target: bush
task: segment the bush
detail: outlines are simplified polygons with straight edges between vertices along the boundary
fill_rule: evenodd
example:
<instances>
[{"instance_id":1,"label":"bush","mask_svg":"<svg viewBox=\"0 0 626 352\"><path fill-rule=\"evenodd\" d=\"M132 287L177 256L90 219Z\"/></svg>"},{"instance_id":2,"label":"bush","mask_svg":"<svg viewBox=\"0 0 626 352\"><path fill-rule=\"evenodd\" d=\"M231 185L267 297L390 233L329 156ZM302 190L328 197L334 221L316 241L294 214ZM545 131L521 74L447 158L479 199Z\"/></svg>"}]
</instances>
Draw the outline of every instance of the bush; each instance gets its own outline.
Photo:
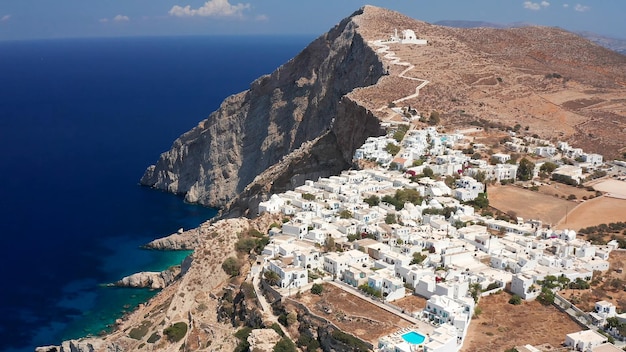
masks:
<instances>
[{"instance_id":1,"label":"bush","mask_svg":"<svg viewBox=\"0 0 626 352\"><path fill-rule=\"evenodd\" d=\"M285 334L284 332L278 323L274 322L270 327L272 329L277 332L276 333L280 336L283 337L285 336Z\"/></svg>"},{"instance_id":2,"label":"bush","mask_svg":"<svg viewBox=\"0 0 626 352\"><path fill-rule=\"evenodd\" d=\"M508 303L514 305L519 305L523 302L522 301L521 297L517 295L513 295L509 300Z\"/></svg>"},{"instance_id":3,"label":"bush","mask_svg":"<svg viewBox=\"0 0 626 352\"><path fill-rule=\"evenodd\" d=\"M544 288L543 288L541 292L537 297L537 301L543 305L550 305L554 303L555 295L550 289Z\"/></svg>"},{"instance_id":4,"label":"bush","mask_svg":"<svg viewBox=\"0 0 626 352\"><path fill-rule=\"evenodd\" d=\"M299 346L305 348L307 352L312 352L317 350L320 346L319 342L316 339L309 335L304 333L301 333L296 343Z\"/></svg>"},{"instance_id":5,"label":"bush","mask_svg":"<svg viewBox=\"0 0 626 352\"><path fill-rule=\"evenodd\" d=\"M308 193L304 193L303 195L302 193L302 198L306 200L311 201L315 200L315 195Z\"/></svg>"},{"instance_id":6,"label":"bush","mask_svg":"<svg viewBox=\"0 0 626 352\"><path fill-rule=\"evenodd\" d=\"M358 287L359 289L369 295L380 298L382 295L381 291L369 286L368 284L363 284Z\"/></svg>"},{"instance_id":7,"label":"bush","mask_svg":"<svg viewBox=\"0 0 626 352\"><path fill-rule=\"evenodd\" d=\"M352 351L359 352L365 352L370 350L369 346L359 339L349 334L343 332L339 330L334 330L332 334L333 338L349 346L353 347Z\"/></svg>"},{"instance_id":8,"label":"bush","mask_svg":"<svg viewBox=\"0 0 626 352\"><path fill-rule=\"evenodd\" d=\"M396 155L400 150L400 146L396 145L392 143L388 143L385 149L388 153L392 155Z\"/></svg>"},{"instance_id":9,"label":"bush","mask_svg":"<svg viewBox=\"0 0 626 352\"><path fill-rule=\"evenodd\" d=\"M235 351L236 352L240 352L249 351L250 346L247 340L247 339L250 334L252 330L252 328L248 327L243 327L234 334L235 337L240 340L240 343L236 346Z\"/></svg>"},{"instance_id":10,"label":"bush","mask_svg":"<svg viewBox=\"0 0 626 352\"><path fill-rule=\"evenodd\" d=\"M496 289L501 287L499 283L495 282L490 283L486 288L486 291L488 291Z\"/></svg>"},{"instance_id":11,"label":"bush","mask_svg":"<svg viewBox=\"0 0 626 352\"><path fill-rule=\"evenodd\" d=\"M186 323L184 322L177 322L163 331L164 333L167 337L170 342L177 342L179 341L186 335L188 327Z\"/></svg>"},{"instance_id":12,"label":"bush","mask_svg":"<svg viewBox=\"0 0 626 352\"><path fill-rule=\"evenodd\" d=\"M241 263L237 258L233 257L228 257L222 264L222 268L226 273L232 277L237 276L239 275L242 264Z\"/></svg>"},{"instance_id":13,"label":"bush","mask_svg":"<svg viewBox=\"0 0 626 352\"><path fill-rule=\"evenodd\" d=\"M161 336L156 332L154 332L147 340L147 342L152 344L153 343L157 342L160 338Z\"/></svg>"},{"instance_id":14,"label":"bush","mask_svg":"<svg viewBox=\"0 0 626 352\"><path fill-rule=\"evenodd\" d=\"M319 284L313 284L310 291L312 294L321 295L323 292L323 285Z\"/></svg>"},{"instance_id":15,"label":"bush","mask_svg":"<svg viewBox=\"0 0 626 352\"><path fill-rule=\"evenodd\" d=\"M380 200L380 198L374 195L371 195L370 197L363 199L364 202L371 206L376 206L379 204Z\"/></svg>"},{"instance_id":16,"label":"bush","mask_svg":"<svg viewBox=\"0 0 626 352\"><path fill-rule=\"evenodd\" d=\"M236 242L235 247L238 252L245 253L249 253L256 245L256 240L253 238L241 238Z\"/></svg>"},{"instance_id":17,"label":"bush","mask_svg":"<svg viewBox=\"0 0 626 352\"><path fill-rule=\"evenodd\" d=\"M273 352L296 352L298 351L295 345L289 338L283 337L282 339L278 341L278 342L273 349Z\"/></svg>"},{"instance_id":18,"label":"bush","mask_svg":"<svg viewBox=\"0 0 626 352\"><path fill-rule=\"evenodd\" d=\"M152 324L149 320L144 320L138 327L131 329L129 333L129 337L133 339L140 340L145 336L149 328Z\"/></svg>"}]
</instances>

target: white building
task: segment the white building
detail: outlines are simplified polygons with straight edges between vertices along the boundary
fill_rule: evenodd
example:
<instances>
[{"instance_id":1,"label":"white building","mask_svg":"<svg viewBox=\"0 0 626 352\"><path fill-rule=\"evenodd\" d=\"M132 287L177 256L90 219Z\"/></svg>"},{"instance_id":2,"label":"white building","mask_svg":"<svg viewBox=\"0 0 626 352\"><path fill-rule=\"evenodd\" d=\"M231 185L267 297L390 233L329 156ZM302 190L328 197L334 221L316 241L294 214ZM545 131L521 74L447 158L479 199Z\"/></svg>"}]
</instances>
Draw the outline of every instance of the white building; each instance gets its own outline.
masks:
<instances>
[{"instance_id":1,"label":"white building","mask_svg":"<svg viewBox=\"0 0 626 352\"><path fill-rule=\"evenodd\" d=\"M427 301L427 305L423 312L424 317L437 325L445 324L449 324L453 326L457 329L457 336L463 338L467 331L474 308L474 302L472 298L468 298L456 299L443 296L434 295Z\"/></svg>"},{"instance_id":2,"label":"white building","mask_svg":"<svg viewBox=\"0 0 626 352\"><path fill-rule=\"evenodd\" d=\"M366 254L357 250L350 250L350 251L339 253L335 252L331 252L325 255L324 256L324 261L323 266L324 270L337 277L341 278L343 274L343 271L347 269L351 265L361 265L367 263L369 256Z\"/></svg>"},{"instance_id":3,"label":"white building","mask_svg":"<svg viewBox=\"0 0 626 352\"><path fill-rule=\"evenodd\" d=\"M605 343L608 341L608 338L595 331L591 330L584 330L577 332L571 333L566 335L565 342L565 346L569 347L578 351L587 352L591 352L593 348Z\"/></svg>"},{"instance_id":4,"label":"white building","mask_svg":"<svg viewBox=\"0 0 626 352\"><path fill-rule=\"evenodd\" d=\"M280 278L278 286L282 288L296 288L304 286L308 283L308 273L307 269L290 265L285 265L282 261L278 260L269 260L269 270L277 274Z\"/></svg>"},{"instance_id":5,"label":"white building","mask_svg":"<svg viewBox=\"0 0 626 352\"><path fill-rule=\"evenodd\" d=\"M533 277L525 274L517 274L512 277L511 286L511 292L519 296L525 300L531 300L536 298L540 293L540 289L539 285L535 284L535 281Z\"/></svg>"}]
</instances>

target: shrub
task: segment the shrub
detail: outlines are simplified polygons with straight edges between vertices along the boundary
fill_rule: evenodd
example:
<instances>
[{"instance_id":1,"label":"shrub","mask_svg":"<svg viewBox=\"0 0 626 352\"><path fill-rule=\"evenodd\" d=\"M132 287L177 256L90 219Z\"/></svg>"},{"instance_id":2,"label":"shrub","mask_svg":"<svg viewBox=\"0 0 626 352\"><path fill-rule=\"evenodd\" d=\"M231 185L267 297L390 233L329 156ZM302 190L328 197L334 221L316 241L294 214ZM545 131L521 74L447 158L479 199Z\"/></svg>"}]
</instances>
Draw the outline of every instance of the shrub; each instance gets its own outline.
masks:
<instances>
[{"instance_id":1,"label":"shrub","mask_svg":"<svg viewBox=\"0 0 626 352\"><path fill-rule=\"evenodd\" d=\"M160 338L161 336L156 332L154 332L147 340L148 343L153 343L157 342Z\"/></svg>"},{"instance_id":2,"label":"shrub","mask_svg":"<svg viewBox=\"0 0 626 352\"><path fill-rule=\"evenodd\" d=\"M319 284L313 284L310 291L312 294L321 295L323 292L323 285Z\"/></svg>"},{"instance_id":3,"label":"shrub","mask_svg":"<svg viewBox=\"0 0 626 352\"><path fill-rule=\"evenodd\" d=\"M166 335L169 341L172 342L177 342L179 341L186 335L188 327L186 323L184 322L178 322L163 330L165 336Z\"/></svg>"},{"instance_id":4,"label":"shrub","mask_svg":"<svg viewBox=\"0 0 626 352\"><path fill-rule=\"evenodd\" d=\"M278 341L278 342L273 349L273 352L296 352L298 351L295 345L289 338L283 337L282 339Z\"/></svg>"},{"instance_id":5,"label":"shrub","mask_svg":"<svg viewBox=\"0 0 626 352\"><path fill-rule=\"evenodd\" d=\"M361 291L365 292L365 293L378 298L382 297L382 295L381 291L369 286L368 284L363 284L358 287Z\"/></svg>"},{"instance_id":6,"label":"shrub","mask_svg":"<svg viewBox=\"0 0 626 352\"><path fill-rule=\"evenodd\" d=\"M371 195L370 197L363 199L364 202L371 206L375 206L379 204L380 200L380 198L374 195Z\"/></svg>"},{"instance_id":7,"label":"shrub","mask_svg":"<svg viewBox=\"0 0 626 352\"><path fill-rule=\"evenodd\" d=\"M141 340L146 334L149 328L152 324L149 320L144 320L138 327L131 329L129 333L129 337L137 340Z\"/></svg>"},{"instance_id":8,"label":"shrub","mask_svg":"<svg viewBox=\"0 0 626 352\"><path fill-rule=\"evenodd\" d=\"M521 297L517 295L513 295L509 300L508 303L514 305L519 305L523 302L522 301Z\"/></svg>"},{"instance_id":9,"label":"shrub","mask_svg":"<svg viewBox=\"0 0 626 352\"><path fill-rule=\"evenodd\" d=\"M284 332L278 323L274 322L270 327L272 329L277 332L276 333L280 336L283 337L285 336L285 334Z\"/></svg>"},{"instance_id":10,"label":"shrub","mask_svg":"<svg viewBox=\"0 0 626 352\"><path fill-rule=\"evenodd\" d=\"M256 240L253 238L241 238L236 242L235 247L238 252L245 253L249 253L256 245Z\"/></svg>"},{"instance_id":11,"label":"shrub","mask_svg":"<svg viewBox=\"0 0 626 352\"><path fill-rule=\"evenodd\" d=\"M400 146L396 145L392 143L388 143L385 149L388 153L392 155L396 155L400 150Z\"/></svg>"},{"instance_id":12,"label":"shrub","mask_svg":"<svg viewBox=\"0 0 626 352\"><path fill-rule=\"evenodd\" d=\"M311 201L315 200L315 195L308 193L304 193L303 195L302 193L302 198L306 200Z\"/></svg>"},{"instance_id":13,"label":"shrub","mask_svg":"<svg viewBox=\"0 0 626 352\"><path fill-rule=\"evenodd\" d=\"M339 330L334 330L332 334L333 338L349 346L353 347L352 351L359 352L365 352L370 350L368 345L359 339L349 334L343 332Z\"/></svg>"},{"instance_id":14,"label":"shrub","mask_svg":"<svg viewBox=\"0 0 626 352\"><path fill-rule=\"evenodd\" d=\"M248 327L243 327L234 334L235 337L240 340L240 342L236 347L234 351L236 352L240 352L249 351L250 346L247 340L247 339L250 334L252 330L252 328Z\"/></svg>"},{"instance_id":15,"label":"shrub","mask_svg":"<svg viewBox=\"0 0 626 352\"><path fill-rule=\"evenodd\" d=\"M237 258L233 257L228 257L222 264L222 269L229 275L233 277L239 275L242 264L241 263Z\"/></svg>"},{"instance_id":16,"label":"shrub","mask_svg":"<svg viewBox=\"0 0 626 352\"><path fill-rule=\"evenodd\" d=\"M310 352L317 351L317 350L320 346L319 342L316 339L309 335L304 333L301 333L296 343L298 346L306 348L306 351Z\"/></svg>"},{"instance_id":17,"label":"shrub","mask_svg":"<svg viewBox=\"0 0 626 352\"><path fill-rule=\"evenodd\" d=\"M495 282L490 283L486 288L486 291L495 290L493 289L499 288L501 287L499 283Z\"/></svg>"},{"instance_id":18,"label":"shrub","mask_svg":"<svg viewBox=\"0 0 626 352\"><path fill-rule=\"evenodd\" d=\"M339 214L340 218L343 219L348 219L352 218L353 215L351 211L346 209L343 209Z\"/></svg>"}]
</instances>

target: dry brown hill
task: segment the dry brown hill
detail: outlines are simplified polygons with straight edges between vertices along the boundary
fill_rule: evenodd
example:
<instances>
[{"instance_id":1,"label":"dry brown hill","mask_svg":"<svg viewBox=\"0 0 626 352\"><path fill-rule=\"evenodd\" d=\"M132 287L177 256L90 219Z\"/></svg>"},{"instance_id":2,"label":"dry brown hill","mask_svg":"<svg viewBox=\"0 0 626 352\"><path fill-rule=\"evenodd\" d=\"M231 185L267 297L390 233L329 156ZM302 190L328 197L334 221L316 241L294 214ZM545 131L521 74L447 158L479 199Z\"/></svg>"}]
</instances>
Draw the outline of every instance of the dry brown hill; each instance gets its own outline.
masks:
<instances>
[{"instance_id":1,"label":"dry brown hill","mask_svg":"<svg viewBox=\"0 0 626 352\"><path fill-rule=\"evenodd\" d=\"M420 92L420 97L402 102L403 106L410 106L427 115L433 109L445 114L444 122L451 126L478 118L499 121L512 127L517 123L529 127L529 132L545 137L559 137L587 150L603 154L607 157L615 156L626 143L626 57L597 45L577 35L560 29L545 27L529 27L506 29L484 28L463 29L438 26L415 20L395 12L374 7L367 7L362 16L358 16L359 32L369 41L388 38L394 30L413 29L420 38L428 39L428 46L391 44L390 49L403 61L407 61L416 66L406 75L431 81ZM390 64L388 59L383 58L389 68L390 76L383 78L379 84L359 91L351 96L375 110L398 98L398 93L411 89L402 86L415 86L415 82L399 78L398 74L407 67ZM380 112L384 118L392 117L389 108ZM390 81L390 89L380 89L387 86L384 81Z\"/></svg>"}]
</instances>

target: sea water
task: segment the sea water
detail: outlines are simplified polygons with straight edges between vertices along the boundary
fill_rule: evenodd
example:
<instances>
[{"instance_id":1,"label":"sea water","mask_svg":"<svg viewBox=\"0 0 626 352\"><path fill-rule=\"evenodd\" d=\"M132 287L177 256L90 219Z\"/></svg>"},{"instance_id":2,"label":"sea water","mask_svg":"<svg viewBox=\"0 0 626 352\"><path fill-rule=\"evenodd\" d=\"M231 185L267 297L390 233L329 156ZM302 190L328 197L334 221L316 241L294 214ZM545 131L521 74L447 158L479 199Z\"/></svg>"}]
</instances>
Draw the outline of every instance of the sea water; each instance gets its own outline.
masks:
<instances>
[{"instance_id":1,"label":"sea water","mask_svg":"<svg viewBox=\"0 0 626 352\"><path fill-rule=\"evenodd\" d=\"M170 234L181 228L192 228L215 215L215 210L185 203L176 196L139 186L138 182L146 166L157 161L159 154L168 149L175 138L208 116L226 96L245 90L256 77L270 72L302 50L312 37L189 37L82 39L0 42L0 228L3 250L0 260L0 351L32 351L35 346L60 343L62 339L76 338L105 331L108 325L157 293L146 289L111 288L103 285L138 271L161 270L179 263L190 252L164 252L144 250L139 247L152 239Z\"/></svg>"}]
</instances>

